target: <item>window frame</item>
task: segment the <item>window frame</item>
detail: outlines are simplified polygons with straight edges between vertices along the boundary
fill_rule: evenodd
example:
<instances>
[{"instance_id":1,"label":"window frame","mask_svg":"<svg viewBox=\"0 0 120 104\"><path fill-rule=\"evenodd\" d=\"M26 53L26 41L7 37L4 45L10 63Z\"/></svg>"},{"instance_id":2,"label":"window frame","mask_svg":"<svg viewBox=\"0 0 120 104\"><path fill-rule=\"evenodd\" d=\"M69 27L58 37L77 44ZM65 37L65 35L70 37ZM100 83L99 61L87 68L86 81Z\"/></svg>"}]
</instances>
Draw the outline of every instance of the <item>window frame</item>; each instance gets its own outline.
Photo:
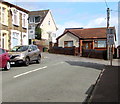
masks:
<instances>
[{"instance_id":1,"label":"window frame","mask_svg":"<svg viewBox=\"0 0 120 104\"><path fill-rule=\"evenodd\" d=\"M108 41L104 40L95 40L94 43L94 48L106 48L106 42ZM100 46L101 44L98 42L104 42L104 44L102 44L102 46Z\"/></svg>"},{"instance_id":2,"label":"window frame","mask_svg":"<svg viewBox=\"0 0 120 104\"><path fill-rule=\"evenodd\" d=\"M3 24L5 24L5 15L6 9L7 8L3 7L1 9L1 16L2 18L1 19ZM4 12L3 10L4 8Z\"/></svg>"},{"instance_id":3,"label":"window frame","mask_svg":"<svg viewBox=\"0 0 120 104\"><path fill-rule=\"evenodd\" d=\"M72 47L73 47L73 41L72 40L70 41L64 41L64 46L65 47L69 47L67 48ZM69 46L68 43L71 42L72 42L72 46ZM67 45L65 45L66 44L67 42Z\"/></svg>"},{"instance_id":4,"label":"window frame","mask_svg":"<svg viewBox=\"0 0 120 104\"><path fill-rule=\"evenodd\" d=\"M33 17L29 17L29 23L35 23L35 18ZM31 20L32 20L32 21L31 22Z\"/></svg>"},{"instance_id":5,"label":"window frame","mask_svg":"<svg viewBox=\"0 0 120 104\"><path fill-rule=\"evenodd\" d=\"M19 18L20 14L20 13L17 9L13 9L12 12L13 13L12 17L13 21L13 25L18 26L21 24L19 23L20 21L20 16Z\"/></svg>"}]
</instances>

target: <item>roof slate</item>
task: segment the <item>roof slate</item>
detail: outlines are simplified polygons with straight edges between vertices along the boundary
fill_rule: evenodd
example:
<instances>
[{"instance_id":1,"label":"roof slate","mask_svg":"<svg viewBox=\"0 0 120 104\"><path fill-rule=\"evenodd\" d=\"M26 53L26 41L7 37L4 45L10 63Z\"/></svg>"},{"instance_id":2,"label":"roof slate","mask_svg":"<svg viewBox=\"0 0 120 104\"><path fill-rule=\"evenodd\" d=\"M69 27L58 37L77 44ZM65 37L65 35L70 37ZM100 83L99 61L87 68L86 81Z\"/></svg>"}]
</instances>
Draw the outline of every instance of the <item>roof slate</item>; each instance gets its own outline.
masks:
<instances>
[{"instance_id":1,"label":"roof slate","mask_svg":"<svg viewBox=\"0 0 120 104\"><path fill-rule=\"evenodd\" d=\"M10 7L14 7L26 13L29 13L29 11L16 5L15 5L4 0L0 0L1 3L9 5Z\"/></svg>"},{"instance_id":2,"label":"roof slate","mask_svg":"<svg viewBox=\"0 0 120 104\"><path fill-rule=\"evenodd\" d=\"M29 16L40 16L41 20L40 18L40 21L39 25L41 25L41 24L49 11L50 10L40 10L38 11L31 11L29 12Z\"/></svg>"}]
</instances>

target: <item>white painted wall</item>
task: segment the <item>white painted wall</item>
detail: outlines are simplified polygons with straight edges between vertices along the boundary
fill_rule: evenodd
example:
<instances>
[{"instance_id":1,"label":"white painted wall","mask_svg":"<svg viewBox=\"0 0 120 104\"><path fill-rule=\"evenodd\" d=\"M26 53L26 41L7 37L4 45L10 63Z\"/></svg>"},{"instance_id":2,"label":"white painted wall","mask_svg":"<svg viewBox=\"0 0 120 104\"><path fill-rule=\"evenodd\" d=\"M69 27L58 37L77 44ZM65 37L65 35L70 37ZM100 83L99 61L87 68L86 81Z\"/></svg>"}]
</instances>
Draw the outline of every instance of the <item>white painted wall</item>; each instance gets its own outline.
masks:
<instances>
[{"instance_id":1,"label":"white painted wall","mask_svg":"<svg viewBox=\"0 0 120 104\"><path fill-rule=\"evenodd\" d=\"M75 36L70 33L66 33L65 35L61 37L58 41L58 46L60 47L64 47L64 41L73 41L73 45L77 47L79 47L79 38Z\"/></svg>"},{"instance_id":2,"label":"white painted wall","mask_svg":"<svg viewBox=\"0 0 120 104\"><path fill-rule=\"evenodd\" d=\"M53 18L51 14L51 11L49 11L46 16L43 22L40 27L42 30L42 39L47 39L48 41L49 37L48 32L51 32L51 36L54 35L52 34L56 32L56 26L54 22ZM49 26L49 22L50 20L50 24Z\"/></svg>"}]
</instances>

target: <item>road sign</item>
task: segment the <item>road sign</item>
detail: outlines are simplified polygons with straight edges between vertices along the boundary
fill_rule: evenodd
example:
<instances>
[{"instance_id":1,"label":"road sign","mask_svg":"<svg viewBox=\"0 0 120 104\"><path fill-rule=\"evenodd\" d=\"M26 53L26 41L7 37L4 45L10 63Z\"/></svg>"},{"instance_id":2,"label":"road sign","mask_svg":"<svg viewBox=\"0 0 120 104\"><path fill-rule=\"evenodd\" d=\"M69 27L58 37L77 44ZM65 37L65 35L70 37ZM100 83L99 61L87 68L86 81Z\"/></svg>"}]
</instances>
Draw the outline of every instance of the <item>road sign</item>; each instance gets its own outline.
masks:
<instances>
[{"instance_id":1,"label":"road sign","mask_svg":"<svg viewBox=\"0 0 120 104\"><path fill-rule=\"evenodd\" d=\"M109 45L113 45L114 43L114 34L107 34L107 44Z\"/></svg>"}]
</instances>

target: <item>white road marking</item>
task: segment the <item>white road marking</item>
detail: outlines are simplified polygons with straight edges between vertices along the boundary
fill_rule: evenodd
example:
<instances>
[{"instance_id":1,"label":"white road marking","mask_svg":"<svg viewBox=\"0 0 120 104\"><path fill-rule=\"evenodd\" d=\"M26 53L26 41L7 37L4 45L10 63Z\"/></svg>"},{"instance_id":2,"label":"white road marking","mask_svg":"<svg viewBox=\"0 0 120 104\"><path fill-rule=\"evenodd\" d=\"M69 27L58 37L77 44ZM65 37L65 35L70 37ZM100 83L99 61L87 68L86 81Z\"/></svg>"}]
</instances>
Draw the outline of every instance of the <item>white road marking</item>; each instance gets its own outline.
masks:
<instances>
[{"instance_id":1,"label":"white road marking","mask_svg":"<svg viewBox=\"0 0 120 104\"><path fill-rule=\"evenodd\" d=\"M47 66L46 66L36 69L23 73L17 75L12 78L16 78L30 73L43 69L47 68Z\"/></svg>"}]
</instances>

